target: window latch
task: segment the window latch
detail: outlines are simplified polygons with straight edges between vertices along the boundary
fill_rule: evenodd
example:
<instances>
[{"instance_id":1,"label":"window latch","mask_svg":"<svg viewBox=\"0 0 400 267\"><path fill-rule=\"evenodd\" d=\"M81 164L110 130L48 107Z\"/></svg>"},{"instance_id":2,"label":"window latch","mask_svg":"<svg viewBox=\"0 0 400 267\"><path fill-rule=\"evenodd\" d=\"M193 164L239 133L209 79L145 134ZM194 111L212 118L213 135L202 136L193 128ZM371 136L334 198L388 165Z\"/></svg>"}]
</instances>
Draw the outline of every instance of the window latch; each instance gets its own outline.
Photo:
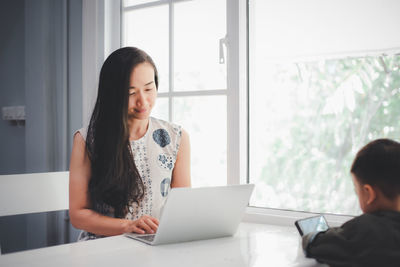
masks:
<instances>
[{"instance_id":1,"label":"window latch","mask_svg":"<svg viewBox=\"0 0 400 267\"><path fill-rule=\"evenodd\" d=\"M227 48L227 44L228 40L226 35L224 38L219 39L219 63L221 64L225 64L225 56L224 45L226 50Z\"/></svg>"}]
</instances>

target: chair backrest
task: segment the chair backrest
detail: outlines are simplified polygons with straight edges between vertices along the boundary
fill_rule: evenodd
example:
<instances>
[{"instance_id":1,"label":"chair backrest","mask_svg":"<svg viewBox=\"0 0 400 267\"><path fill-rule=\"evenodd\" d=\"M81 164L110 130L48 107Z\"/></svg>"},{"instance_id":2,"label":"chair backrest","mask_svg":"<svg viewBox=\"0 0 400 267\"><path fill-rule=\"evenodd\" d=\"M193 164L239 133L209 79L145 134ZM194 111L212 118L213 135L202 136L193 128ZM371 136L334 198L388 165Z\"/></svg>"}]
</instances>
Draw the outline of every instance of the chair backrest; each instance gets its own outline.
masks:
<instances>
[{"instance_id":1,"label":"chair backrest","mask_svg":"<svg viewBox=\"0 0 400 267\"><path fill-rule=\"evenodd\" d=\"M27 174L0 175L0 216L16 215L21 214L43 212L69 209L69 171L64 172L33 173Z\"/></svg>"}]
</instances>

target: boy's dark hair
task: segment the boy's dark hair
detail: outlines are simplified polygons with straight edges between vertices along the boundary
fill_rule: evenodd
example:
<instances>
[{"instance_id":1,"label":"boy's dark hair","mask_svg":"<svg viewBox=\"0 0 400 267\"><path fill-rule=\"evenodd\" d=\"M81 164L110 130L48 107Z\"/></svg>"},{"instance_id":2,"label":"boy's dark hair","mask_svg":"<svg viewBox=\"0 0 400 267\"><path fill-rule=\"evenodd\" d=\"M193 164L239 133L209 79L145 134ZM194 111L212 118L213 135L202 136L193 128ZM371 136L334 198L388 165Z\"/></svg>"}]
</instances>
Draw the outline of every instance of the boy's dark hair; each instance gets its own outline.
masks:
<instances>
[{"instance_id":1,"label":"boy's dark hair","mask_svg":"<svg viewBox=\"0 0 400 267\"><path fill-rule=\"evenodd\" d=\"M358 152L352 164L351 171L360 182L364 184L368 184L377 186L381 190L384 195L390 199L394 198L400 194L400 143L389 139L378 139L369 143Z\"/></svg>"}]
</instances>

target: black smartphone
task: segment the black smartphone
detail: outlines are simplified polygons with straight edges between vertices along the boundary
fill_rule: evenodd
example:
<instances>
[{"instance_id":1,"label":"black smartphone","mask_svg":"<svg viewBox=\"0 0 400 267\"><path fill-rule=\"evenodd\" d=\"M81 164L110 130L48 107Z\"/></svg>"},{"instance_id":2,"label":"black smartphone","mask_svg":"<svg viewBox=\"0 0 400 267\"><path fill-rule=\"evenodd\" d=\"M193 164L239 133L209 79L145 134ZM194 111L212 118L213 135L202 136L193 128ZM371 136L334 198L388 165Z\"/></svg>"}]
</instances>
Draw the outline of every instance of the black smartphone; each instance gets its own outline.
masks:
<instances>
[{"instance_id":1,"label":"black smartphone","mask_svg":"<svg viewBox=\"0 0 400 267\"><path fill-rule=\"evenodd\" d=\"M295 221L295 225L299 232L301 236L305 235L311 232L320 231L324 231L328 230L329 227L327 222L324 216L323 215L320 215L307 218L306 218Z\"/></svg>"}]
</instances>

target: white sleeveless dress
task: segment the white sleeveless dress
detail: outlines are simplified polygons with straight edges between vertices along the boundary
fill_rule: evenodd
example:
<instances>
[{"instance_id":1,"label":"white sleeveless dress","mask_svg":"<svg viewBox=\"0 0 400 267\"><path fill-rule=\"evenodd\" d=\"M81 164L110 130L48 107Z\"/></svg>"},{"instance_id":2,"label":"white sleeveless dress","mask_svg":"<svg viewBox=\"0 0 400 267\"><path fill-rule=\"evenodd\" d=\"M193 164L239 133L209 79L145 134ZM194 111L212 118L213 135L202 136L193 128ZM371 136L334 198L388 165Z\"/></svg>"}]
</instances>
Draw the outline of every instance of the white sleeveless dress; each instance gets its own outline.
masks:
<instances>
[{"instance_id":1,"label":"white sleeveless dress","mask_svg":"<svg viewBox=\"0 0 400 267\"><path fill-rule=\"evenodd\" d=\"M144 185L144 196L142 201L138 204L134 202L130 205L128 213L125 217L126 219L135 220L139 218L143 215L149 215L159 219L161 214L161 211L170 190L171 179L174 166L179 148L181 138L182 130L181 126L151 117L150 116L148 128L144 136L138 140L130 141L133 155L135 163ZM83 230L79 236L78 241L93 239L103 237ZM102 214L107 216L114 217L113 208L105 206L100 208ZM83 128L78 130L86 141L86 129Z\"/></svg>"}]
</instances>

